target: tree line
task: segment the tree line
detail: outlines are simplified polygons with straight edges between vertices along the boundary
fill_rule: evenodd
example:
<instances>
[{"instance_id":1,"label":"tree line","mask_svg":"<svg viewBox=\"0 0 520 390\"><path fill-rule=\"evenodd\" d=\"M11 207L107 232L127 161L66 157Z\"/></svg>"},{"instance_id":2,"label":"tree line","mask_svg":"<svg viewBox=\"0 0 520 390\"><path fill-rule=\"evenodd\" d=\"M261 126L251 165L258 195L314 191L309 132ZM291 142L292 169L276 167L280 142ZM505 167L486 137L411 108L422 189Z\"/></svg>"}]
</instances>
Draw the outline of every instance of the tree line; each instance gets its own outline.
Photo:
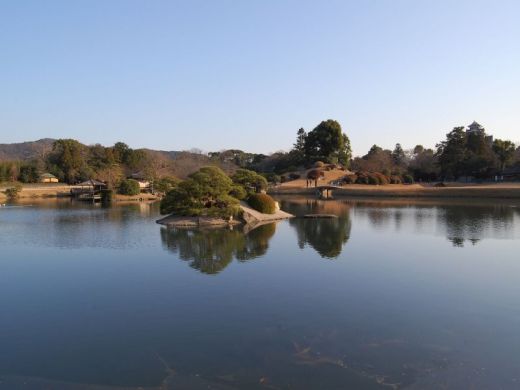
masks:
<instances>
[{"instance_id":1,"label":"tree line","mask_svg":"<svg viewBox=\"0 0 520 390\"><path fill-rule=\"evenodd\" d=\"M457 180L463 178L485 179L503 175L513 168L520 170L520 149L511 140L493 139L482 126L475 122L467 128L460 126L456 127L446 135L445 139L438 143L434 149L418 145L411 149L405 150L399 142L391 151L374 144L365 155L352 158L349 137L342 132L339 122L328 120L319 124L315 129L307 134L303 128L297 131L295 142L290 152L279 152L260 160L257 164L251 164L250 168L264 172L271 172L277 175L285 175L291 180L291 172L313 167L319 161L330 164L339 164L370 179L366 173L382 173L390 183L394 176L398 182Z\"/></svg>"},{"instance_id":2,"label":"tree line","mask_svg":"<svg viewBox=\"0 0 520 390\"><path fill-rule=\"evenodd\" d=\"M297 131L295 141L290 151L274 153L270 155L250 153L235 149L207 153L197 152L180 152L173 155L141 149L133 149L121 141L108 148L98 144L88 146L72 139L62 139L55 141L49 153L29 161L14 161L0 162L0 181L19 181L23 183L37 182L42 173L48 172L56 176L60 181L72 184L92 178L104 181L110 186L116 186L126 177L137 172L143 177L153 181L165 177L185 178L202 167L210 165L218 166L231 175L238 167L262 173L268 180L275 182L285 179L297 178L296 172L313 167L316 162L339 165L354 172L379 172L388 178L408 175L417 181L456 180L465 177L484 179L499 175L512 168L520 168L520 149L510 140L492 139L481 125L474 123L469 130L462 126L455 127L435 148L426 148L420 145L406 151L398 142L392 151L374 144L365 155L353 158L349 138L337 121L330 119L321 122L309 132L302 128Z\"/></svg>"},{"instance_id":3,"label":"tree line","mask_svg":"<svg viewBox=\"0 0 520 390\"><path fill-rule=\"evenodd\" d=\"M458 126L447 134L445 139L437 144L435 149L427 148L417 144L413 149L405 151L398 142L393 150L386 150L374 144L365 156L355 158L352 162L352 169L358 171L379 172L398 175L409 174L417 181L440 181L457 180L462 178L485 179L503 175L509 168L520 167L520 151L511 140L492 139L481 126L477 131L469 131L463 126Z\"/></svg>"}]
</instances>

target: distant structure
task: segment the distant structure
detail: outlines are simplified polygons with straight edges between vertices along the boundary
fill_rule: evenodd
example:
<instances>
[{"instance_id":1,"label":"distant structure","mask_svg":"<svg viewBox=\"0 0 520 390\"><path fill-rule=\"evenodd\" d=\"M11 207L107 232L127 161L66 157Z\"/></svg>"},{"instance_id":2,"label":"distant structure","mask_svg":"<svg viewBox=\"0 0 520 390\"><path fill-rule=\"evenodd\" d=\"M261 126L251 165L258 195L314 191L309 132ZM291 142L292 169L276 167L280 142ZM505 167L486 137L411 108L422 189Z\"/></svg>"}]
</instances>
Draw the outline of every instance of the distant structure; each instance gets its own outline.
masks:
<instances>
[{"instance_id":1,"label":"distant structure","mask_svg":"<svg viewBox=\"0 0 520 390\"><path fill-rule=\"evenodd\" d=\"M50 173L44 173L40 175L39 179L40 183L58 183L59 181L59 179L55 176Z\"/></svg>"},{"instance_id":2,"label":"distant structure","mask_svg":"<svg viewBox=\"0 0 520 390\"><path fill-rule=\"evenodd\" d=\"M139 183L140 191L152 191L152 183L148 180L147 179L143 172L138 172L131 175L130 175L129 179L131 179L135 180Z\"/></svg>"},{"instance_id":3,"label":"distant structure","mask_svg":"<svg viewBox=\"0 0 520 390\"><path fill-rule=\"evenodd\" d=\"M94 202L101 201L103 197L102 192L107 189L107 185L103 182L94 179L90 179L86 181L78 184L73 188L71 190L71 196L78 200Z\"/></svg>"},{"instance_id":4,"label":"distant structure","mask_svg":"<svg viewBox=\"0 0 520 390\"><path fill-rule=\"evenodd\" d=\"M490 146L493 142L493 136L491 135L486 135L486 133L484 127L474 120L468 127L466 131L467 136L468 135L472 134L483 135L485 138L485 140Z\"/></svg>"},{"instance_id":5,"label":"distant structure","mask_svg":"<svg viewBox=\"0 0 520 390\"><path fill-rule=\"evenodd\" d=\"M485 133L485 128L478 123L479 122L473 121L468 127L466 131L466 133L471 134L471 133L476 134L481 134Z\"/></svg>"}]
</instances>

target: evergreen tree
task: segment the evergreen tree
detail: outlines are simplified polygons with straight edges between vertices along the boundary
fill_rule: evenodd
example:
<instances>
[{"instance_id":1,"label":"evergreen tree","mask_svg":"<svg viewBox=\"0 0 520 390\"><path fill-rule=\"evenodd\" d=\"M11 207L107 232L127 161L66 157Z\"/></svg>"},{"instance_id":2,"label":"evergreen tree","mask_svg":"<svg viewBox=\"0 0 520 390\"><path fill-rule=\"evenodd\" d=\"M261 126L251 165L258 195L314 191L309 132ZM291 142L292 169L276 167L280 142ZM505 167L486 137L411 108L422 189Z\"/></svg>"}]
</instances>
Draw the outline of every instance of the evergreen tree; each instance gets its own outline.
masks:
<instances>
[{"instance_id":1,"label":"evergreen tree","mask_svg":"<svg viewBox=\"0 0 520 390\"><path fill-rule=\"evenodd\" d=\"M500 166L499 165L500 170L504 170L505 167L513 162L515 155L515 144L508 140L504 140L496 139L493 143L492 149L496 156Z\"/></svg>"},{"instance_id":2,"label":"evergreen tree","mask_svg":"<svg viewBox=\"0 0 520 390\"><path fill-rule=\"evenodd\" d=\"M333 163L339 162L345 165L349 164L351 157L351 150L350 141L346 134L342 132L341 126L337 121L329 119L320 123L315 129L308 133L305 143L305 156L308 161L316 161L320 160Z\"/></svg>"},{"instance_id":3,"label":"evergreen tree","mask_svg":"<svg viewBox=\"0 0 520 390\"><path fill-rule=\"evenodd\" d=\"M307 136L307 135L306 131L302 128L300 128L297 133L297 136L295 144L293 146L293 150L303 155L305 151L305 143Z\"/></svg>"},{"instance_id":4,"label":"evergreen tree","mask_svg":"<svg viewBox=\"0 0 520 390\"><path fill-rule=\"evenodd\" d=\"M443 177L450 177L459 178L464 172L464 164L466 156L466 134L463 127L455 127L451 132L446 135L446 140L437 145L437 153L438 161Z\"/></svg>"},{"instance_id":5,"label":"evergreen tree","mask_svg":"<svg viewBox=\"0 0 520 390\"><path fill-rule=\"evenodd\" d=\"M404 166L406 163L406 156L404 151L402 148L400 143L397 143L392 153L392 159L395 165L399 166L400 167Z\"/></svg>"}]
</instances>

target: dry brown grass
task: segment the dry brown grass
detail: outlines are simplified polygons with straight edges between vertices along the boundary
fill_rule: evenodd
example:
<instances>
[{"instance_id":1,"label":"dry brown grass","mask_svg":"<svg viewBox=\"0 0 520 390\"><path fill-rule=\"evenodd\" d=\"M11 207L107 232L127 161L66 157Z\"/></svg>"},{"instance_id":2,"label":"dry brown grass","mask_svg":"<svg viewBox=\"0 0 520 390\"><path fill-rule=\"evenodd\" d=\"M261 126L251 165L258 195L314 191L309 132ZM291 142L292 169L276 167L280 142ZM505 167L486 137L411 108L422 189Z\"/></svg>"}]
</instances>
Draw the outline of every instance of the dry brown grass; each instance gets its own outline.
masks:
<instances>
[{"instance_id":1,"label":"dry brown grass","mask_svg":"<svg viewBox=\"0 0 520 390\"><path fill-rule=\"evenodd\" d=\"M446 183L446 187L435 187L431 184L414 184L410 185L402 184L374 185L351 184L345 185L340 189L334 190L333 195L337 197L342 196L367 197L423 197L446 198L489 198L520 199L520 183L495 183L483 184L461 183ZM270 194L291 194L314 195L315 191L314 187L306 188L306 179L300 179L284 183L270 190ZM334 170L325 172L325 177L318 181L318 186L329 184L330 181L337 180L349 172ZM305 177L306 172L302 172L302 177Z\"/></svg>"}]
</instances>

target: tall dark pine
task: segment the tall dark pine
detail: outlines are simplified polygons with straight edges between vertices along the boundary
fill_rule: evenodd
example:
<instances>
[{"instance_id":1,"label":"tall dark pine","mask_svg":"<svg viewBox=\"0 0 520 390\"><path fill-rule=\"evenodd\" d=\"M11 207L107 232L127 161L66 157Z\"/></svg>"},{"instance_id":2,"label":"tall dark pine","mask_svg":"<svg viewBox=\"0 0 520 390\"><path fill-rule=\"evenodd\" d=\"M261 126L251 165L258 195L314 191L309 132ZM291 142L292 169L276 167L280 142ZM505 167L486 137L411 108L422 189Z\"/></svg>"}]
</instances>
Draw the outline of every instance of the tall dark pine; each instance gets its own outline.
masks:
<instances>
[{"instance_id":1,"label":"tall dark pine","mask_svg":"<svg viewBox=\"0 0 520 390\"><path fill-rule=\"evenodd\" d=\"M392 157L393 161L396 166L402 166L405 164L406 156L403 149L402 148L400 143L397 143L392 153Z\"/></svg>"},{"instance_id":2,"label":"tall dark pine","mask_svg":"<svg viewBox=\"0 0 520 390\"><path fill-rule=\"evenodd\" d=\"M295 144L293 146L293 150L295 151L303 154L305 150L305 143L307 135L306 131L302 128L300 128L297 133L297 136Z\"/></svg>"},{"instance_id":3,"label":"tall dark pine","mask_svg":"<svg viewBox=\"0 0 520 390\"><path fill-rule=\"evenodd\" d=\"M446 140L437 145L437 150L438 162L441 169L441 174L446 178L452 177L457 178L463 175L464 171L464 164L466 157L466 143L467 139L464 127L455 127L451 132L446 135Z\"/></svg>"}]
</instances>

